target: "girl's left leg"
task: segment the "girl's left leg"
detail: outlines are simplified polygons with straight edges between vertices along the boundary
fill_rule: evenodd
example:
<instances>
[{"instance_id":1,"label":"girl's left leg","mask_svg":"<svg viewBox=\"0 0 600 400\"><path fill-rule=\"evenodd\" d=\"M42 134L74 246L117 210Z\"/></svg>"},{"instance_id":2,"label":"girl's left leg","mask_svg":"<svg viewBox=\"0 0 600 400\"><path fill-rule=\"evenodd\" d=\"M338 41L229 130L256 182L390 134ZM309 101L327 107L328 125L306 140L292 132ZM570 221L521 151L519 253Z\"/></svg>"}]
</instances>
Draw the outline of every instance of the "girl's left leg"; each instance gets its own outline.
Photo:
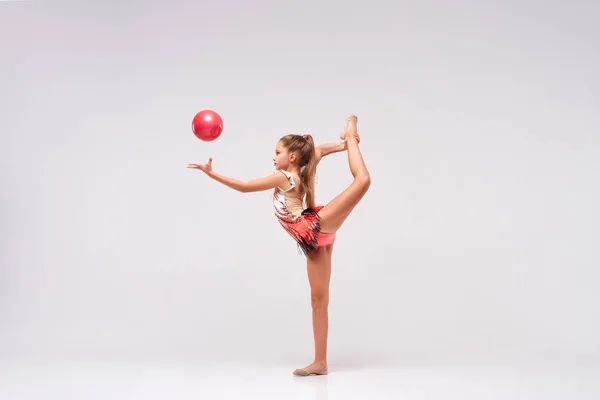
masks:
<instances>
[{"instance_id":1,"label":"girl's left leg","mask_svg":"<svg viewBox=\"0 0 600 400\"><path fill-rule=\"evenodd\" d=\"M313 363L304 368L295 370L293 374L306 376L311 374L324 375L328 374L327 363L328 314L329 296L329 287L331 272L331 261L333 244L320 247L313 253L307 256L307 269L311 293L312 316L315 352Z\"/></svg>"}]
</instances>

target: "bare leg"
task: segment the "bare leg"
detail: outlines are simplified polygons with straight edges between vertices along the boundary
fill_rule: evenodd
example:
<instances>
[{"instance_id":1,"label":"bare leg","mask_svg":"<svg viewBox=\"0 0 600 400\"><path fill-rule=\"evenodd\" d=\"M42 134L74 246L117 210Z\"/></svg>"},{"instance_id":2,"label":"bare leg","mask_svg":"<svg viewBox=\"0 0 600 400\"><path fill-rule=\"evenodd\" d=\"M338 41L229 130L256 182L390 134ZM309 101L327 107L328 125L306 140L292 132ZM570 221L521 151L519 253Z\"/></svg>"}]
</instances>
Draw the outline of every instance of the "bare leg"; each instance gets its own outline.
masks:
<instances>
[{"instance_id":1,"label":"bare leg","mask_svg":"<svg viewBox=\"0 0 600 400\"><path fill-rule=\"evenodd\" d=\"M311 299L313 328L315 351L314 359L313 363L304 368L295 370L294 375L306 376L311 374L322 375L328 374L327 365L328 312L329 298L329 287L331 272L331 258L333 245L328 245L319 248L312 254L307 257L307 269L311 292Z\"/></svg>"},{"instance_id":2,"label":"bare leg","mask_svg":"<svg viewBox=\"0 0 600 400\"><path fill-rule=\"evenodd\" d=\"M354 179L350 186L321 209L319 215L321 222L321 230L325 233L332 233L338 230L354 208L364 196L370 186L370 176L360 152L356 135L357 131L357 119L354 115L348 118L345 130L345 139L347 143L347 150L350 169Z\"/></svg>"}]
</instances>

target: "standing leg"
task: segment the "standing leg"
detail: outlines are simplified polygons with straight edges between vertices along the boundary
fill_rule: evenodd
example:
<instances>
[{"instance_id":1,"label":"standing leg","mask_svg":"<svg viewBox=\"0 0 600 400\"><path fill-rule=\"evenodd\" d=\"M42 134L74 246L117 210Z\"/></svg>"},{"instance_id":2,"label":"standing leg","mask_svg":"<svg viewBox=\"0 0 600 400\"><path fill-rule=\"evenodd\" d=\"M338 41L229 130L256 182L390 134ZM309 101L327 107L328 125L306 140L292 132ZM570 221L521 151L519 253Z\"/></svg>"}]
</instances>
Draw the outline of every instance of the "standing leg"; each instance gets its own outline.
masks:
<instances>
[{"instance_id":1,"label":"standing leg","mask_svg":"<svg viewBox=\"0 0 600 400\"><path fill-rule=\"evenodd\" d=\"M325 233L333 233L338 230L354 208L364 196L370 186L371 181L369 172L366 167L360 151L356 135L357 131L357 118L354 116L350 116L347 121L346 127L342 135L346 139L349 165L354 181L341 193L322 208L319 212L321 231Z\"/></svg>"},{"instance_id":2,"label":"standing leg","mask_svg":"<svg viewBox=\"0 0 600 400\"><path fill-rule=\"evenodd\" d=\"M313 253L307 257L307 269L311 292L312 319L315 351L313 363L304 368L295 370L294 375L306 376L311 374L324 375L328 374L327 363L328 316L329 294L329 288L331 272L331 258L333 245L328 245L319 248Z\"/></svg>"}]
</instances>

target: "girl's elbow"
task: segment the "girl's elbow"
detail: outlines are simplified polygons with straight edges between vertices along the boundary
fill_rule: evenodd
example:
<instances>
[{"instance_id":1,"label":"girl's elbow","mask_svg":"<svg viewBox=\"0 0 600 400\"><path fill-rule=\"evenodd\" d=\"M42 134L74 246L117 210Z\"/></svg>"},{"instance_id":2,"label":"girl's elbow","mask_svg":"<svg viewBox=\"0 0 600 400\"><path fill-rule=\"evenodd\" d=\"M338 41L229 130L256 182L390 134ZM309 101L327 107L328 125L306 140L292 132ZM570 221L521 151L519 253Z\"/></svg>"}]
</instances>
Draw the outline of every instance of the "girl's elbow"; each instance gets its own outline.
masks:
<instances>
[{"instance_id":1,"label":"girl's elbow","mask_svg":"<svg viewBox=\"0 0 600 400\"><path fill-rule=\"evenodd\" d=\"M242 193L248 193L252 192L256 190L252 185L246 182L244 182L238 187L238 191Z\"/></svg>"}]
</instances>

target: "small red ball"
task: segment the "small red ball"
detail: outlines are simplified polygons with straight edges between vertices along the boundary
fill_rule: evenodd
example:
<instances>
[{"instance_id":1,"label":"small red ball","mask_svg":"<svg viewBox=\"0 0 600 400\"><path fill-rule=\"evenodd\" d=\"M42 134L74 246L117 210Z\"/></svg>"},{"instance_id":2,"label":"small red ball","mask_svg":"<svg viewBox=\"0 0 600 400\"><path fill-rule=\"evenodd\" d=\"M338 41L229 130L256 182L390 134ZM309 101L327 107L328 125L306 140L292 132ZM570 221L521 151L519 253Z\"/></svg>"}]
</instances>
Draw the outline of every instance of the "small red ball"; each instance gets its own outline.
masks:
<instances>
[{"instance_id":1,"label":"small red ball","mask_svg":"<svg viewBox=\"0 0 600 400\"><path fill-rule=\"evenodd\" d=\"M218 138L221 134L223 130L223 121L220 115L214 111L210 110L202 110L194 116L192 123L192 131L197 138L204 141L212 141Z\"/></svg>"}]
</instances>

